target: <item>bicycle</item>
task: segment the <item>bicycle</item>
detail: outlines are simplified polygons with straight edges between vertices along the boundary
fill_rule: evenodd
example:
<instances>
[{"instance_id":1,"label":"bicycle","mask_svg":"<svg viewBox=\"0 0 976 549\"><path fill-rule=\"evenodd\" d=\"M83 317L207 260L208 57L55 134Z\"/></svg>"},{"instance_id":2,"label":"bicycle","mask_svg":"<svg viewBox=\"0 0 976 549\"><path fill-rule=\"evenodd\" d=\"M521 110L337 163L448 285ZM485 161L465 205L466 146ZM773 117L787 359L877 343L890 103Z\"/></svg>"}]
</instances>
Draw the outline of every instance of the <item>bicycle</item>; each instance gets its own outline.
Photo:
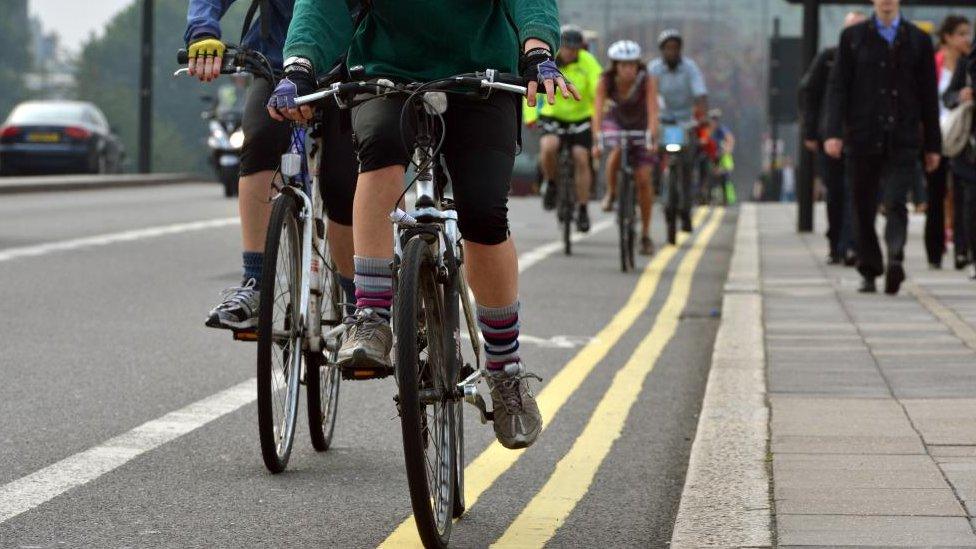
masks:
<instances>
[{"instance_id":1,"label":"bicycle","mask_svg":"<svg viewBox=\"0 0 976 549\"><path fill-rule=\"evenodd\" d=\"M684 197L683 183L686 169L684 156L690 153L688 134L697 125L693 122L680 124L673 120L661 119L661 138L660 149L666 160L666 182L663 189L664 193L663 202L667 227L667 242L672 245L676 244L678 216L682 199L687 200L691 197Z\"/></svg>"},{"instance_id":2,"label":"bicycle","mask_svg":"<svg viewBox=\"0 0 976 549\"><path fill-rule=\"evenodd\" d=\"M619 233L619 244L621 268L623 273L635 270L635 258L634 253L636 237L635 224L636 191L635 180L636 167L632 162L637 158L633 147L644 147L649 139L648 132L639 130L608 130L603 132L602 137L601 148L606 144L613 146L619 145L621 153L617 192L617 221Z\"/></svg>"},{"instance_id":3,"label":"bicycle","mask_svg":"<svg viewBox=\"0 0 976 549\"><path fill-rule=\"evenodd\" d=\"M552 184L556 184L558 189L556 210L557 214L557 220L560 225L565 255L572 255L572 228L575 217L577 198L575 175L575 161L572 151L572 142L567 137L588 131L590 127L590 122L586 122L564 126L554 121L542 123L546 133L559 136L560 142L557 164L557 178Z\"/></svg>"},{"instance_id":4,"label":"bicycle","mask_svg":"<svg viewBox=\"0 0 976 549\"><path fill-rule=\"evenodd\" d=\"M348 82L296 99L299 106L334 97L346 108L389 94L407 95L400 122L410 115L415 118L417 131L412 146L416 174L408 187L417 186L413 211L405 212L394 205L390 216L395 228L393 269L395 296L393 304L394 362L398 391L395 400L401 422L407 479L415 520L421 538L427 547L446 547L450 537L453 519L464 513L464 461L462 400L478 408L483 425L494 419L476 385L483 379L480 339L471 299L462 269L464 256L453 200L444 193L448 182L440 153L445 140L443 116L448 106L447 93L480 95L495 90L526 94L521 78L490 71L471 73L426 83L397 84L384 80L373 82ZM464 362L460 324L462 311L469 337L474 364Z\"/></svg>"},{"instance_id":5,"label":"bicycle","mask_svg":"<svg viewBox=\"0 0 976 549\"><path fill-rule=\"evenodd\" d=\"M295 125L292 130L291 147L282 157L279 171L281 182L274 197L265 246L257 329L233 331L235 341L257 341L257 396L259 436L263 460L268 471L279 473L285 470L293 447L301 384L306 385L311 444L318 451L329 450L334 432L341 376L335 360L346 329L342 322L341 293L334 264L329 254L318 170L310 170L310 162L316 162L321 142L307 148L306 128ZM228 45L221 74L248 72L275 82L275 74L266 58L258 52ZM176 58L180 64L187 64L187 50L180 50ZM183 67L174 76L188 73Z\"/></svg>"}]
</instances>

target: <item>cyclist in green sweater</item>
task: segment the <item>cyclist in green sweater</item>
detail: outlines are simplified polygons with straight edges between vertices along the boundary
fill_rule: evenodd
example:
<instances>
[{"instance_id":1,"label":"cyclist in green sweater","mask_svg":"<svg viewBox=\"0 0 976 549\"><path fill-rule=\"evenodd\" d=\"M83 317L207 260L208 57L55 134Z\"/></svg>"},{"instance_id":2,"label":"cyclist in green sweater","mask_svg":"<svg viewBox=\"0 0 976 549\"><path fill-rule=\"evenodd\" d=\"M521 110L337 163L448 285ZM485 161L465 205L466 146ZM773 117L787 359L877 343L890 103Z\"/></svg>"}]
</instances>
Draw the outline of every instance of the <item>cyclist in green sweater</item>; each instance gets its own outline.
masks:
<instances>
[{"instance_id":1,"label":"cyclist in green sweater","mask_svg":"<svg viewBox=\"0 0 976 549\"><path fill-rule=\"evenodd\" d=\"M557 88L564 98L580 96L575 88L564 80L552 57L560 39L556 0L452 0L450 9L430 0L372 0L357 24L352 24L347 0L297 0L285 48L285 78L268 103L272 117L305 120L313 113L309 107L294 108L294 97L315 91L315 72L327 69L344 54L350 67L361 66L367 78L385 77L397 81L428 81L490 68L509 73L518 72L529 81L528 104L535 105L540 84L544 86L548 102L553 104ZM465 273L478 305L478 321L485 338L488 376L495 413L494 427L498 440L508 448L525 448L534 442L542 428L541 414L526 381L527 372L519 355L519 314L517 254L508 227L507 198L517 145L519 100L510 94L496 93L484 99L450 95L446 119L445 160L452 179L459 226L465 242ZM410 160L401 140L400 119L403 97L390 96L363 103L351 112L361 171L354 200L355 281L358 307L339 360L366 366L388 365L392 342L389 316L392 303L392 236L388 213L402 191L405 169Z\"/></svg>"}]
</instances>

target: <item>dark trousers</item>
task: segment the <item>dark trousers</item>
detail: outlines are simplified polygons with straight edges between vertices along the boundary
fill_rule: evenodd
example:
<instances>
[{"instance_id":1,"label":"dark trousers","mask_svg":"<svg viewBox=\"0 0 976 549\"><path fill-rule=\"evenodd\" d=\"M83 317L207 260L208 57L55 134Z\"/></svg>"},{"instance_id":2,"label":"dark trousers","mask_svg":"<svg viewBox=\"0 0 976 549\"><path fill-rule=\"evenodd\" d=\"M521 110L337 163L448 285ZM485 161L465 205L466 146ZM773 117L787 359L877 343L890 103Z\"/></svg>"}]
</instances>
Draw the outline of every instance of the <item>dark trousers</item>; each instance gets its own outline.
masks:
<instances>
[{"instance_id":1,"label":"dark trousers","mask_svg":"<svg viewBox=\"0 0 976 549\"><path fill-rule=\"evenodd\" d=\"M858 258L858 271L866 278L873 278L884 274L884 263L875 226L878 204L879 189L881 190L887 218L885 236L889 264L900 264L904 258L904 249L907 237L908 214L906 205L908 193L921 175L917 150L893 150L881 155L847 157L847 171L852 187L854 214L854 228Z\"/></svg>"},{"instance_id":2,"label":"dark trousers","mask_svg":"<svg viewBox=\"0 0 976 549\"><path fill-rule=\"evenodd\" d=\"M971 260L976 258L976 180L963 179L957 176L954 179L962 194L955 197L955 217L961 221L955 225L961 226L968 247L958 248L955 253L964 255L968 253Z\"/></svg>"},{"instance_id":3,"label":"dark trousers","mask_svg":"<svg viewBox=\"0 0 976 549\"><path fill-rule=\"evenodd\" d=\"M953 237L956 257L966 257L969 250L973 243L973 237L968 229L968 225L966 219L970 208L966 204L967 192L971 193L970 187L976 182L972 181L966 181L958 177L953 177L953 184L954 207L953 230Z\"/></svg>"},{"instance_id":4,"label":"dark trousers","mask_svg":"<svg viewBox=\"0 0 976 549\"><path fill-rule=\"evenodd\" d=\"M928 206L925 223L924 236L927 258L929 263L941 265L945 249L945 201L947 189L948 169L948 162L944 157L937 170L927 175L928 193Z\"/></svg>"},{"instance_id":5,"label":"dark trousers","mask_svg":"<svg viewBox=\"0 0 976 549\"><path fill-rule=\"evenodd\" d=\"M827 192L826 200L828 221L828 227L827 236L830 248L830 254L840 258L844 257L849 250L855 249L853 234L853 214L850 191L845 174L844 160L832 158L822 152L818 156L820 173Z\"/></svg>"}]
</instances>

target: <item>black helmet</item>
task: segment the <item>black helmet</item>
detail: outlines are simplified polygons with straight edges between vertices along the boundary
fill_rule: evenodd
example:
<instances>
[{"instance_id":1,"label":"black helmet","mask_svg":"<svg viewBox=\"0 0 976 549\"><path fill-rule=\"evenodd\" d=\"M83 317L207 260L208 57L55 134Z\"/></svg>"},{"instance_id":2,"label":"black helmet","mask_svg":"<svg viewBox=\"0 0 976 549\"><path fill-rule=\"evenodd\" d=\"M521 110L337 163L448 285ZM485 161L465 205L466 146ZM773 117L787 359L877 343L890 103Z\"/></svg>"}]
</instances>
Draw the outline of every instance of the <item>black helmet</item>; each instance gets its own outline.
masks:
<instances>
[{"instance_id":1,"label":"black helmet","mask_svg":"<svg viewBox=\"0 0 976 549\"><path fill-rule=\"evenodd\" d=\"M573 25L563 25L561 28L561 35L560 40L562 45L571 48L582 48L585 42L582 29L580 27Z\"/></svg>"},{"instance_id":2,"label":"black helmet","mask_svg":"<svg viewBox=\"0 0 976 549\"><path fill-rule=\"evenodd\" d=\"M679 30L673 29L667 29L660 33L658 40L659 49L663 49L663 48L667 42L673 40L677 41L677 42L680 47L683 43L683 38Z\"/></svg>"}]
</instances>

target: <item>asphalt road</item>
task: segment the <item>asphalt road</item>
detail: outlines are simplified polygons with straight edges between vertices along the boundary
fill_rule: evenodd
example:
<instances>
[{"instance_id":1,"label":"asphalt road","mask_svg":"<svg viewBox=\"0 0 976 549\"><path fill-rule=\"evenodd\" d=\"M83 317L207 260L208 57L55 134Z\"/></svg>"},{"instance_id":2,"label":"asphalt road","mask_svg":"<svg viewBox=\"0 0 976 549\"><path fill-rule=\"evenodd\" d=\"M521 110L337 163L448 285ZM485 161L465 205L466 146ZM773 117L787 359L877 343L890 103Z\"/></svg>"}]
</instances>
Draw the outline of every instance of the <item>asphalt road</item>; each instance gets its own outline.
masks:
<instances>
[{"instance_id":1,"label":"asphalt road","mask_svg":"<svg viewBox=\"0 0 976 549\"><path fill-rule=\"evenodd\" d=\"M286 473L269 475L261 464L252 391L255 346L202 326L221 289L240 279L236 203L222 199L216 185L184 185L171 187L4 196L0 204L0 547L364 547L418 543L411 523L392 380L343 383L334 449L320 455L310 447L303 411L296 446ZM662 547L669 541L710 361L735 222L735 211L702 210L700 227L679 249L662 250L649 266L642 257L637 274L618 272L615 229L608 218L595 215L599 230L577 243L575 256L544 255L521 275L523 358L545 381L537 388L548 426L535 446L519 454L499 449L490 431L466 412L469 510L454 529L454 546L623 547ZM537 200L512 200L512 227L521 255L538 257L558 235L551 214L543 214ZM656 218L653 234L662 241L664 226Z\"/></svg>"}]
</instances>

